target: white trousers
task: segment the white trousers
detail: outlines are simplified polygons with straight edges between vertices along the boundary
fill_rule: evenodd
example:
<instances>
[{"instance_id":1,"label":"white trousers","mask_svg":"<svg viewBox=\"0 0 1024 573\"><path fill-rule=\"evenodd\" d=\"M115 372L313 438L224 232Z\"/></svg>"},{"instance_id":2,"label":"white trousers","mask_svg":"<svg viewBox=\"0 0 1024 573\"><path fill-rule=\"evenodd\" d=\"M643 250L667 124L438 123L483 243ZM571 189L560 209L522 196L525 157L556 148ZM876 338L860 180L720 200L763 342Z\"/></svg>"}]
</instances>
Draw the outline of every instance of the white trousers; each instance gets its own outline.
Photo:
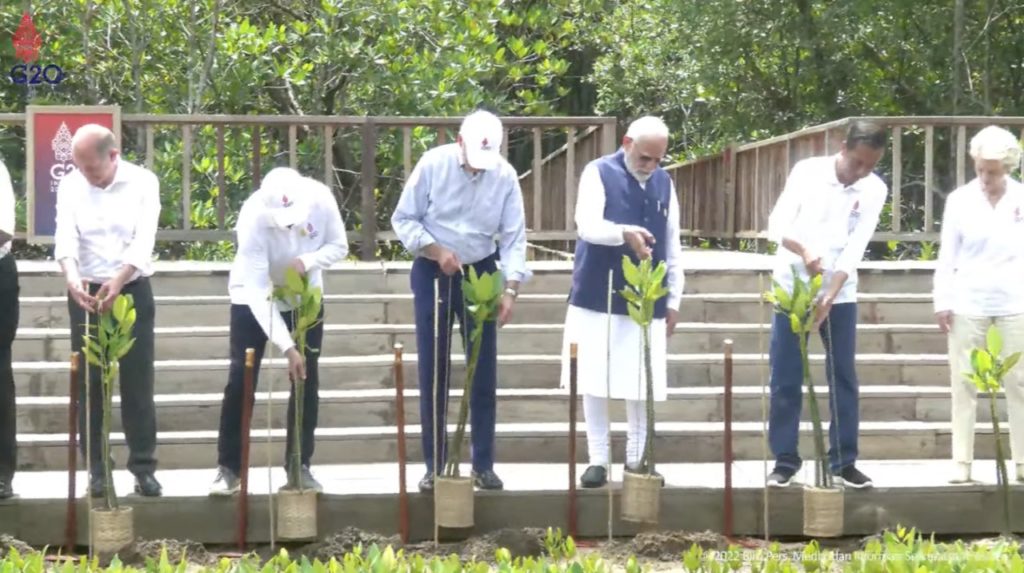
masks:
<instances>
[{"instance_id":1,"label":"white trousers","mask_svg":"<svg viewBox=\"0 0 1024 573\"><path fill-rule=\"evenodd\" d=\"M957 315L953 317L951 331L948 338L952 401L951 415L952 427L952 458L954 462L967 463L973 461L978 394L977 388L963 375L972 371L970 356L972 348L985 346L986 335L989 325L994 323L1001 333L1003 340L1002 356L1007 356L1015 352L1024 351L1024 314L1002 317L980 317ZM1008 413L1012 459L1017 464L1024 464L1024 361L1009 372L1003 382ZM987 403L988 397L983 395L982 399Z\"/></svg>"},{"instance_id":2,"label":"white trousers","mask_svg":"<svg viewBox=\"0 0 1024 573\"><path fill-rule=\"evenodd\" d=\"M587 424L588 455L590 465L604 466L609 463L610 427L608 415L608 399L600 396L583 394L584 417ZM627 428L626 464L632 468L638 467L642 455L646 438L646 402L642 400L626 400Z\"/></svg>"}]
</instances>

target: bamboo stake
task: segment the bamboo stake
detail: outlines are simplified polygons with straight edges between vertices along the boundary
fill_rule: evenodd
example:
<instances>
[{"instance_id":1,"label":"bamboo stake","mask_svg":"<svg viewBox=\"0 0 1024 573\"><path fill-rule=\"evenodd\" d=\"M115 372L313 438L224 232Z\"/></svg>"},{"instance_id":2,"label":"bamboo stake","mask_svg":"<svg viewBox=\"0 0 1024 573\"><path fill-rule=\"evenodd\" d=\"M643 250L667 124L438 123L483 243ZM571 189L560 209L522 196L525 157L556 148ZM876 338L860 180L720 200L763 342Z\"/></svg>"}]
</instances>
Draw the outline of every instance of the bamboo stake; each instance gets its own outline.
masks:
<instances>
[{"instance_id":1,"label":"bamboo stake","mask_svg":"<svg viewBox=\"0 0 1024 573\"><path fill-rule=\"evenodd\" d=\"M72 553L76 544L77 532L76 476L77 472L77 441L78 405L78 380L80 352L72 352L70 359L68 426L68 492L66 512L65 537L65 549L68 554Z\"/></svg>"},{"instance_id":2,"label":"bamboo stake","mask_svg":"<svg viewBox=\"0 0 1024 573\"><path fill-rule=\"evenodd\" d=\"M568 460L569 480L568 523L569 536L577 538L577 500L576 477L576 449L577 399L578 395L577 382L578 367L577 358L578 346L574 341L570 346L569 368L570 378L569 423L569 449Z\"/></svg>"},{"instance_id":3,"label":"bamboo stake","mask_svg":"<svg viewBox=\"0 0 1024 573\"><path fill-rule=\"evenodd\" d=\"M607 480L607 504L608 514L607 523L608 541L611 542L613 538L613 494L611 485L612 467L612 455L613 451L610 427L611 425L610 404L611 398L610 383L611 355L612 309L612 298L614 290L613 283L613 270L609 268L607 286L607 329L606 352L606 398L605 402L606 418L609 427L608 432L608 468L606 472Z\"/></svg>"},{"instance_id":4,"label":"bamboo stake","mask_svg":"<svg viewBox=\"0 0 1024 573\"><path fill-rule=\"evenodd\" d=\"M239 551L245 552L248 519L248 483L251 421L254 392L253 382L254 374L255 352L254 348L246 348L245 355L243 385L241 433L240 493L238 501L238 520L237 541Z\"/></svg>"},{"instance_id":5,"label":"bamboo stake","mask_svg":"<svg viewBox=\"0 0 1024 573\"><path fill-rule=\"evenodd\" d=\"M733 463L732 438L733 362L733 342L730 338L724 341L725 346L724 355L724 446L723 450L725 478L723 518L724 517L723 531L726 538L731 539L733 535L734 522L733 509L732 468Z\"/></svg>"},{"instance_id":6,"label":"bamboo stake","mask_svg":"<svg viewBox=\"0 0 1024 573\"><path fill-rule=\"evenodd\" d=\"M409 542L409 519L408 498L406 480L406 450L404 401L403 345L397 342L394 346L394 371L396 395L396 406L398 453L399 483L399 531L403 545Z\"/></svg>"}]
</instances>

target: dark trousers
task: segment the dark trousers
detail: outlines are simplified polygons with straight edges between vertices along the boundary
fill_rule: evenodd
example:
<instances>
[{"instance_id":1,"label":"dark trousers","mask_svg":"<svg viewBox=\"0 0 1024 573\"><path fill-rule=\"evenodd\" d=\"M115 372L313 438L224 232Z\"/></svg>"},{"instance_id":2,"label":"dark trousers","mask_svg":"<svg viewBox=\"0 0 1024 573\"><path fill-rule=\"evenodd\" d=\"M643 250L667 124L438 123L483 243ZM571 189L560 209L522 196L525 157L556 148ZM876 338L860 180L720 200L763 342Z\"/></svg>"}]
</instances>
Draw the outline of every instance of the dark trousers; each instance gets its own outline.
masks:
<instances>
[{"instance_id":1,"label":"dark trousers","mask_svg":"<svg viewBox=\"0 0 1024 573\"><path fill-rule=\"evenodd\" d=\"M858 455L858 428L859 424L858 383L855 367L857 311L856 303L834 304L828 318L821 326L820 333L826 353L826 372L829 386L828 403L831 419L829 427L829 461L833 473L855 463ZM803 465L798 452L798 441L804 383L798 337L792 332L788 316L776 313L773 320L770 348L771 375L770 388L769 442L778 467L798 469ZM819 409L823 410L822 397L819 392Z\"/></svg>"},{"instance_id":2,"label":"dark trousers","mask_svg":"<svg viewBox=\"0 0 1024 573\"><path fill-rule=\"evenodd\" d=\"M120 360L118 387L121 400L121 420L129 450L127 468L135 475L153 473L158 465L155 458L156 440L156 423L154 397L155 315L154 297L149 279L144 277L122 287L121 294L132 295L136 318L132 334L136 341L129 352ZM91 468L93 475L102 475L103 467L102 450L103 386L99 367L90 365L88 370L90 414ZM68 296L68 304L71 326L72 349L81 353L85 328L86 312ZM86 454L86 375L80 376L79 408L79 440L82 452ZM98 314L89 313L90 327L98 324ZM89 284L89 293L95 295L101 285ZM87 363L83 352L80 359L83 365Z\"/></svg>"},{"instance_id":3,"label":"dark trousers","mask_svg":"<svg viewBox=\"0 0 1024 573\"><path fill-rule=\"evenodd\" d=\"M10 480L15 472L17 463L16 420L15 386L12 367L12 348L19 322L19 282L15 260L12 253L0 258L0 480Z\"/></svg>"},{"instance_id":4,"label":"dark trousers","mask_svg":"<svg viewBox=\"0 0 1024 573\"><path fill-rule=\"evenodd\" d=\"M472 319L465 314L462 293L463 272L468 270L469 265L464 266L463 271L451 277L444 275L436 262L420 257L413 262L410 277L411 288L413 292L420 396L420 409L424 460L428 471L435 471L434 440L434 402L431 394L436 368L437 432L436 437L440 452L436 468L438 475L444 469L442 463L446 457L446 418L451 349L450 341L455 317L458 317L465 352L468 360L471 346L468 341ZM484 326L480 353L470 398L470 415L473 469L479 472L493 469L496 414L496 367L497 363L496 324L488 321ZM493 272L497 269L496 255L472 264L478 273ZM439 318L437 326L437 340L435 345L435 278L438 278Z\"/></svg>"},{"instance_id":5,"label":"dark trousers","mask_svg":"<svg viewBox=\"0 0 1024 573\"><path fill-rule=\"evenodd\" d=\"M260 367L268 339L247 305L232 304L230 311L230 363L228 380L223 397L218 444L218 464L238 474L241 466L241 429L244 387L245 353L247 348L254 348L253 388L254 392L258 382ZM322 305L319 314L320 322L307 332L307 349L305 355L306 377L304 391L301 464L308 466L314 451L315 430L317 426L319 398L318 361L319 353L313 350L322 351L324 310ZM285 459L285 468L289 467L293 446L293 432L295 409L295 393L292 385L287 412L287 439ZM294 327L292 312L286 312L281 314L289 331Z\"/></svg>"}]
</instances>

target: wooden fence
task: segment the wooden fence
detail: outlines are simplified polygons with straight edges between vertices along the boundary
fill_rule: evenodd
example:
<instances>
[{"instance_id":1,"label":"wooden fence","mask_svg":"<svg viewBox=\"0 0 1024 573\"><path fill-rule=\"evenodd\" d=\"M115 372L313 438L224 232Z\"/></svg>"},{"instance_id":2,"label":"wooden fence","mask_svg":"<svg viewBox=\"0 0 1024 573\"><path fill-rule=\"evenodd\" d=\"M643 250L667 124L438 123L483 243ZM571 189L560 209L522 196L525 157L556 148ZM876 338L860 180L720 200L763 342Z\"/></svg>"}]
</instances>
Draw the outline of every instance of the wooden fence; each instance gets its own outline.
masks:
<instances>
[{"instance_id":1,"label":"wooden fence","mask_svg":"<svg viewBox=\"0 0 1024 573\"><path fill-rule=\"evenodd\" d=\"M162 189L166 209L169 194L180 195L173 206L180 210L179 226L162 225L157 240L190 242L232 240L230 220L234 209L226 192L215 193L215 223L203 228L194 228L195 191L203 186L193 179L200 164L210 167L206 185L221 190L228 188L226 163L230 157L226 149L244 138L252 145L243 159L247 165L246 176L235 182L247 191L257 188L262 176L273 165L287 164L319 177L335 191L343 204L354 203L348 223L358 217L358 230L350 230L350 240L358 243L362 260L375 260L377 241L395 241L394 232L377 228L392 213L395 204L380 204L382 182L385 178L398 187L411 172L418 154L427 147L454 141L461 117L392 117L122 114L122 148L134 148L135 159L152 169L160 152L171 145L180 156L173 177L164 178ZM617 149L616 118L594 117L502 117L505 130L502 152L521 174L529 239L542 239L545 232L556 232L560 236L574 235L572 220L578 175L588 161ZM23 139L25 118L23 114L0 114L0 135ZM357 170L343 169L335 163L348 152L342 138L357 139L352 147L358 159ZM300 158L300 143L318 138L319 166L312 169L309 156ZM213 157L201 157L195 144L200 133L211 135L215 141ZM396 166L400 152L401 173L381 174L382 165ZM383 137L402 140L389 147L387 157L379 144ZM168 178L181 183L169 188Z\"/></svg>"},{"instance_id":2,"label":"wooden fence","mask_svg":"<svg viewBox=\"0 0 1024 573\"><path fill-rule=\"evenodd\" d=\"M757 142L728 146L723 152L667 167L679 192L682 217L681 226L683 236L722 239L764 239L771 209L781 193L790 170L797 161L815 155L839 152L850 122L858 118L847 118ZM945 195L974 177L972 164L967 159L969 138L983 127L995 124L1024 134L1024 117L912 117L867 117L861 118L879 123L890 131L890 147L876 170L890 188L890 208L885 211L873 241L937 241Z\"/></svg>"}]
</instances>

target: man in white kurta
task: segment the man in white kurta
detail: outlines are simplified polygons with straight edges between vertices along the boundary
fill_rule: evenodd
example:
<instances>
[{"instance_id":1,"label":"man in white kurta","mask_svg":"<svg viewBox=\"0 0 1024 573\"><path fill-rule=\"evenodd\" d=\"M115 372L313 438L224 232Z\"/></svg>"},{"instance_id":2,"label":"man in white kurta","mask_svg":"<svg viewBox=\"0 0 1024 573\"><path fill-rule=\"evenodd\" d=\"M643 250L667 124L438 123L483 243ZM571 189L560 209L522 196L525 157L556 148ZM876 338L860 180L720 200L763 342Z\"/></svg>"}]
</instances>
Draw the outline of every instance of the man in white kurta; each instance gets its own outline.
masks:
<instances>
[{"instance_id":1,"label":"man in white kurta","mask_svg":"<svg viewBox=\"0 0 1024 573\"><path fill-rule=\"evenodd\" d=\"M562 359L562 387L568 387L570 343L577 343L577 374L587 428L589 466L580 478L582 488L600 487L607 483L610 440L608 398L626 401L627 422L626 471L638 467L646 438L646 386L641 329L627 314L625 302L619 293L626 285L622 273L622 255L629 255L634 262L651 257L654 266L663 261L668 265L665 281L669 294L658 302L650 329L654 401L666 400L667 339L675 328L684 284L679 237L679 206L672 180L659 165L666 154L669 133L664 123L656 117L645 117L631 123L619 152L588 163L581 175L575 217L578 233L572 288L566 319ZM608 314L608 272L613 272L612 312Z\"/></svg>"}]
</instances>

